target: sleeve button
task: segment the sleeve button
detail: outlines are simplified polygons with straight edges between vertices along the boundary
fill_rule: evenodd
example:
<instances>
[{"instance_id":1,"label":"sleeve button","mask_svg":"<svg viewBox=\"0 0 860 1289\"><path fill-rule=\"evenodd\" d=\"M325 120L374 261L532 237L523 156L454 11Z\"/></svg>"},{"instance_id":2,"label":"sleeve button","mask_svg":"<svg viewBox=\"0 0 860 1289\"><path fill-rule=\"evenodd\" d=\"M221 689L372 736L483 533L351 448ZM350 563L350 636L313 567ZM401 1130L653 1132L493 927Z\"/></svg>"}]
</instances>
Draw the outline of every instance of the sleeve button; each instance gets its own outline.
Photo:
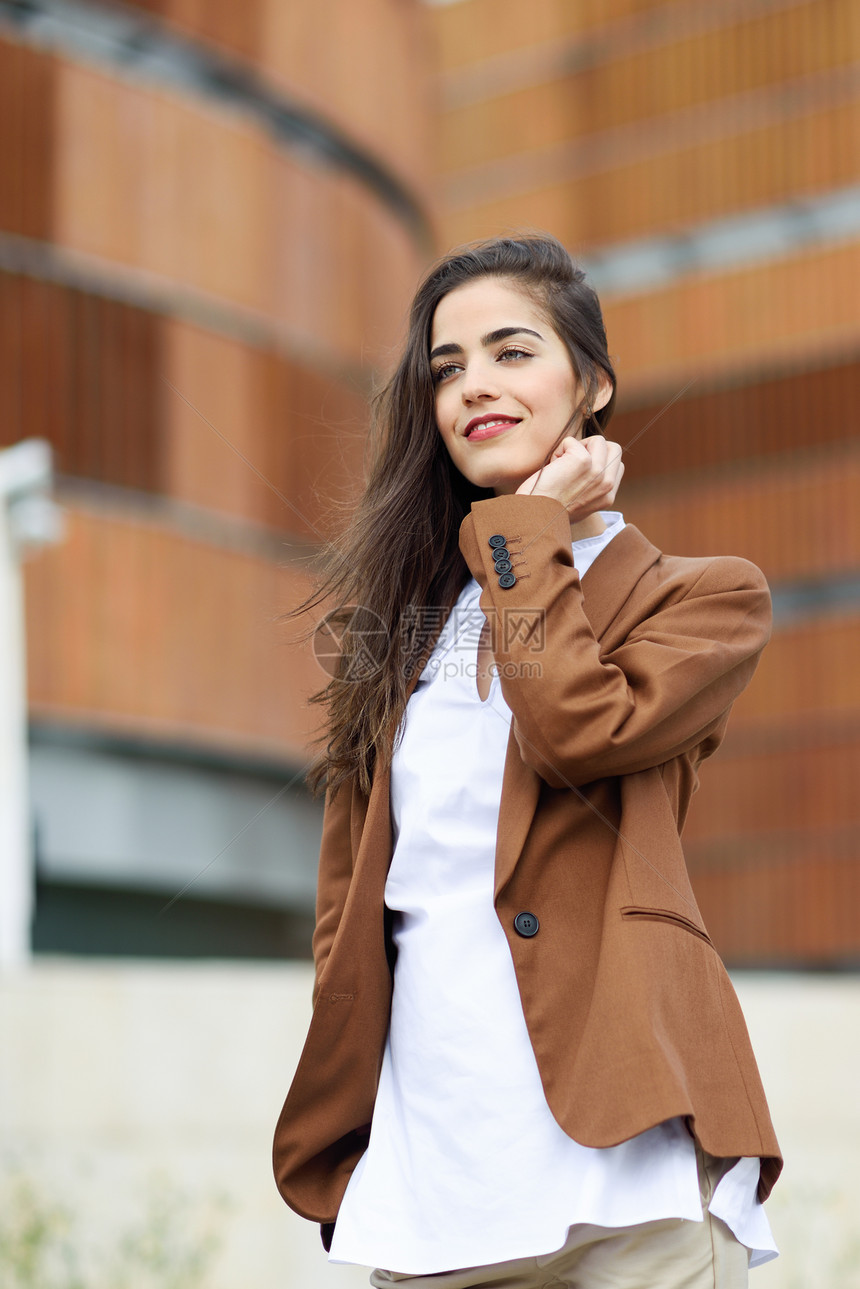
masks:
<instances>
[{"instance_id":1,"label":"sleeve button","mask_svg":"<svg viewBox=\"0 0 860 1289\"><path fill-rule=\"evenodd\" d=\"M516 576L511 572L504 572L498 579L499 586L503 589L507 589L514 586L517 580Z\"/></svg>"},{"instance_id":2,"label":"sleeve button","mask_svg":"<svg viewBox=\"0 0 860 1289\"><path fill-rule=\"evenodd\" d=\"M539 927L539 920L535 915L529 912L521 912L514 918L514 928L519 935L526 938L530 938L537 934Z\"/></svg>"},{"instance_id":3,"label":"sleeve button","mask_svg":"<svg viewBox=\"0 0 860 1289\"><path fill-rule=\"evenodd\" d=\"M488 543L493 548L505 547L506 543L506 539L503 535L497 534L490 537Z\"/></svg>"}]
</instances>

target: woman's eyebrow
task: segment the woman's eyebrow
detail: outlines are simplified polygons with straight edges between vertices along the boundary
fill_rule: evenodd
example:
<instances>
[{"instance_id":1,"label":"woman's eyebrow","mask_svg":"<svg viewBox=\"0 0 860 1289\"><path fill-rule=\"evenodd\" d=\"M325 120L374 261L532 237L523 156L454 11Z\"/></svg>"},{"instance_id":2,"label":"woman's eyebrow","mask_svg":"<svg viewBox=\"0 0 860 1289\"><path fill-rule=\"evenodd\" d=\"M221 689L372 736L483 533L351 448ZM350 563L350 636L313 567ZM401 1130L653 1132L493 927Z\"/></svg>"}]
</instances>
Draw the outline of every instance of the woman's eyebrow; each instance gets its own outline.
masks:
<instances>
[{"instance_id":1,"label":"woman's eyebrow","mask_svg":"<svg viewBox=\"0 0 860 1289\"><path fill-rule=\"evenodd\" d=\"M544 337L532 329L525 327L512 326L500 328L484 335L481 339L481 344L485 347L515 335L526 334L533 336L542 341ZM448 343L439 346L432 350L429 356L430 360L446 355L463 353L462 346L457 343Z\"/></svg>"},{"instance_id":2,"label":"woman's eyebrow","mask_svg":"<svg viewBox=\"0 0 860 1289\"><path fill-rule=\"evenodd\" d=\"M512 326L498 329L483 336L481 342L483 347L518 334L527 334L535 337L543 341L544 337L537 332L527 327L516 327Z\"/></svg>"}]
</instances>

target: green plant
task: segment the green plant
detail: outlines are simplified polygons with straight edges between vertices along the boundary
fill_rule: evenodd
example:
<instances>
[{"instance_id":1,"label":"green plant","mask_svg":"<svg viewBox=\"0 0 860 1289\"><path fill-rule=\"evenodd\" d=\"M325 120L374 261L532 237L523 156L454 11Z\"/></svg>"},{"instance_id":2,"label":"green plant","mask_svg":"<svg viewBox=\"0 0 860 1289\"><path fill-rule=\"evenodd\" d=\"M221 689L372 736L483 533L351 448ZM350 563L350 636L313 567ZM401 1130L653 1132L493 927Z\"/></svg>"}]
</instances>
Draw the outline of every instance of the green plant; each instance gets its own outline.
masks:
<instances>
[{"instance_id":1,"label":"green plant","mask_svg":"<svg viewBox=\"0 0 860 1289\"><path fill-rule=\"evenodd\" d=\"M3 1284L10 1289L86 1289L80 1276L73 1238L73 1217L68 1209L45 1198L27 1176L16 1172L7 1182L0 1212L0 1268L3 1272Z\"/></svg>"},{"instance_id":2,"label":"green plant","mask_svg":"<svg viewBox=\"0 0 860 1289\"><path fill-rule=\"evenodd\" d=\"M111 1232L93 1231L93 1220L55 1200L21 1169L14 1169L0 1186L0 1281L5 1289L201 1289L222 1241L218 1217L224 1213L225 1199L211 1196L201 1202L191 1199L166 1177L151 1177L139 1206L140 1218L132 1227Z\"/></svg>"},{"instance_id":3,"label":"green plant","mask_svg":"<svg viewBox=\"0 0 860 1289\"><path fill-rule=\"evenodd\" d=\"M113 1289L140 1289L151 1284L154 1289L200 1289L220 1244L220 1237L212 1224L201 1219L193 1203L166 1179L154 1179L141 1223L121 1236L115 1256L116 1260L110 1284ZM211 1201L221 1207L225 1201Z\"/></svg>"}]
</instances>

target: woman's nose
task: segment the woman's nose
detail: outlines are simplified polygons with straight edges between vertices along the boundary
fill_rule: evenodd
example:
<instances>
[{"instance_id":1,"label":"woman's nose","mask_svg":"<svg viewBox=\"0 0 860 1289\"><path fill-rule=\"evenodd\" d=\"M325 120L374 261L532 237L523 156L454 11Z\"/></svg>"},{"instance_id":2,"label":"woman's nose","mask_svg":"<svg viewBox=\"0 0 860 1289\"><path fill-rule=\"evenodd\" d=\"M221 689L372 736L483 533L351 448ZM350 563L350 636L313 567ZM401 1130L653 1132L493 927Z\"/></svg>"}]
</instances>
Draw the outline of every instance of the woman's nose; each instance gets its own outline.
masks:
<instances>
[{"instance_id":1,"label":"woman's nose","mask_svg":"<svg viewBox=\"0 0 860 1289\"><path fill-rule=\"evenodd\" d=\"M467 404L482 400L491 401L499 396L500 392L497 381L493 379L494 373L483 365L477 365L466 370L462 386L462 393L463 401Z\"/></svg>"}]
</instances>

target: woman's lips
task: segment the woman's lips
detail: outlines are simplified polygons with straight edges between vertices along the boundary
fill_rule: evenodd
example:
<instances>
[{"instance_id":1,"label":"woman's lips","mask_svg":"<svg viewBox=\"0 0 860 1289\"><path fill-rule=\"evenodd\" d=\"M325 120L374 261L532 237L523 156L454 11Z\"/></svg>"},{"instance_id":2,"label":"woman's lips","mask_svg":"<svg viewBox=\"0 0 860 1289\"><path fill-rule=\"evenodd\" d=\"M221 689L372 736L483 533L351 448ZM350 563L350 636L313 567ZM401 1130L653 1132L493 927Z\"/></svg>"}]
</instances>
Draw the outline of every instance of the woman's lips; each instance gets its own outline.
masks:
<instances>
[{"instance_id":1,"label":"woman's lips","mask_svg":"<svg viewBox=\"0 0 860 1289\"><path fill-rule=\"evenodd\" d=\"M520 422L514 419L500 419L479 424L466 435L468 442L476 442L498 436Z\"/></svg>"}]
</instances>

